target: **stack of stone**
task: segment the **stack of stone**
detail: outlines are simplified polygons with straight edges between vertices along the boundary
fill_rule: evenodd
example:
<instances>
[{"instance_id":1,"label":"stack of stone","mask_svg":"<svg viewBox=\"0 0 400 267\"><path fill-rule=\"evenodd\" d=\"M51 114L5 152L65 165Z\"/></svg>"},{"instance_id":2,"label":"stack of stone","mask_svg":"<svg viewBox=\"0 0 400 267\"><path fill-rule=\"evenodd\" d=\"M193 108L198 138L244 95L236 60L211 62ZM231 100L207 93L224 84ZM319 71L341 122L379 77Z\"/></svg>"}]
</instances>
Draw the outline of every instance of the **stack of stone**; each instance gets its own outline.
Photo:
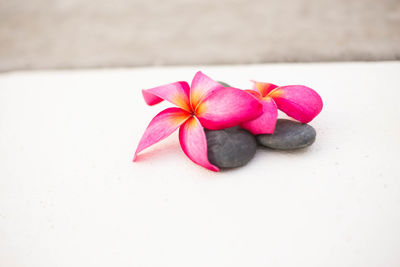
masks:
<instances>
[{"instance_id":1,"label":"stack of stone","mask_svg":"<svg viewBox=\"0 0 400 267\"><path fill-rule=\"evenodd\" d=\"M312 126L287 119L278 119L274 130L273 134L268 134L254 135L248 131L238 126L217 131L205 130L206 134L208 151L208 158L211 163L221 168L233 168L242 166L248 163L254 156L259 145L270 149L279 150L294 150L304 148L314 143L316 136L316 131ZM226 87L231 87L226 83L219 81L220 84Z\"/></svg>"},{"instance_id":2,"label":"stack of stone","mask_svg":"<svg viewBox=\"0 0 400 267\"><path fill-rule=\"evenodd\" d=\"M216 131L206 130L207 143L208 149L208 158L211 163L221 168L233 168L242 166L249 162L255 155L258 145L272 149L279 150L293 150L308 147L315 141L316 135L316 131L312 126L294 121L285 119L277 119L276 127L273 134L254 135L246 130L239 127L234 127Z\"/></svg>"}]
</instances>

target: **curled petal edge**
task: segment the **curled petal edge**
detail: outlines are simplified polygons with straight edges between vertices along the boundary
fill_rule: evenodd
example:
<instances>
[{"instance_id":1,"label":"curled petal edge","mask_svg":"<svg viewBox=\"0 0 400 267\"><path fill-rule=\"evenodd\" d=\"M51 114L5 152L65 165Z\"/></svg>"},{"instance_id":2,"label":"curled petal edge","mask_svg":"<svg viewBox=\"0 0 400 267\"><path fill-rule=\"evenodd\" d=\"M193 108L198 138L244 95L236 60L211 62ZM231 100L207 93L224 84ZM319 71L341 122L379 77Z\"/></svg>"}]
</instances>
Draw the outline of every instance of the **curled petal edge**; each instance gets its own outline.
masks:
<instances>
[{"instance_id":1,"label":"curled petal edge","mask_svg":"<svg viewBox=\"0 0 400 267\"><path fill-rule=\"evenodd\" d=\"M253 120L242 123L241 126L243 128L250 131L251 133L255 135L264 134L272 134L274 131L278 115L278 112L277 107L274 101L270 98L269 99L262 101L263 108L263 112L260 116Z\"/></svg>"}]
</instances>

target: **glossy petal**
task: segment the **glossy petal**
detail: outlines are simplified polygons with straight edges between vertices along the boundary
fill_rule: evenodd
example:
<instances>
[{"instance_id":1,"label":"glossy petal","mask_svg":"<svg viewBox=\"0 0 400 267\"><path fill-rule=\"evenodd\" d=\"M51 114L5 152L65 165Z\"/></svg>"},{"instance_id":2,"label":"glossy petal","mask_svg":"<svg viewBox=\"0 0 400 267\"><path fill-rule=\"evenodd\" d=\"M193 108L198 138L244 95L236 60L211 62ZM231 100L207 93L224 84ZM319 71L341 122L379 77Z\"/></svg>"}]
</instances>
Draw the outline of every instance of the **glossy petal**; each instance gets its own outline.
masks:
<instances>
[{"instance_id":1,"label":"glossy petal","mask_svg":"<svg viewBox=\"0 0 400 267\"><path fill-rule=\"evenodd\" d=\"M246 92L252 95L258 99L260 99L261 101L262 97L261 93L257 90L243 90Z\"/></svg>"},{"instance_id":2,"label":"glossy petal","mask_svg":"<svg viewBox=\"0 0 400 267\"><path fill-rule=\"evenodd\" d=\"M211 93L201 102L196 110L196 115L203 126L208 129L215 130L222 129L238 125L241 123L254 119L262 114L262 104L253 96L244 91L233 88L224 88L215 90Z\"/></svg>"},{"instance_id":3,"label":"glossy petal","mask_svg":"<svg viewBox=\"0 0 400 267\"><path fill-rule=\"evenodd\" d=\"M154 105L166 100L190 112L190 105L189 98L190 90L189 85L185 82L176 82L170 84L164 85L150 89L142 90L143 97L148 105Z\"/></svg>"},{"instance_id":4,"label":"glossy petal","mask_svg":"<svg viewBox=\"0 0 400 267\"><path fill-rule=\"evenodd\" d=\"M263 108L263 112L260 116L255 119L251 121L245 122L241 124L241 127L248 130L252 133L256 135L261 134L272 134L274 131L277 119L278 113L276 105L273 100L272 98L265 98L263 102L262 100Z\"/></svg>"},{"instance_id":5,"label":"glossy petal","mask_svg":"<svg viewBox=\"0 0 400 267\"><path fill-rule=\"evenodd\" d=\"M195 163L213 171L219 171L218 167L215 166L210 163L207 156L207 147L206 136L203 128L199 122L196 117L191 117L180 127L179 134L179 138L182 149L187 156Z\"/></svg>"},{"instance_id":6,"label":"glossy petal","mask_svg":"<svg viewBox=\"0 0 400 267\"><path fill-rule=\"evenodd\" d=\"M321 97L312 89L305 86L297 85L290 86L285 86L279 87L270 92L269 96L273 98L278 108L284 112L289 116L303 123L307 123L311 121L314 117L318 115L322 109L323 103Z\"/></svg>"},{"instance_id":7,"label":"glossy petal","mask_svg":"<svg viewBox=\"0 0 400 267\"><path fill-rule=\"evenodd\" d=\"M142 137L136 150L133 161L135 161L138 153L152 145L167 137L171 134L190 117L190 114L186 111L179 108L172 107L164 110L155 116L150 123Z\"/></svg>"},{"instance_id":8,"label":"glossy petal","mask_svg":"<svg viewBox=\"0 0 400 267\"><path fill-rule=\"evenodd\" d=\"M253 83L253 90L260 92L260 93L263 97L267 96L269 92L270 92L274 89L278 87L279 86L270 83L266 83L262 82L252 81Z\"/></svg>"},{"instance_id":9,"label":"glossy petal","mask_svg":"<svg viewBox=\"0 0 400 267\"><path fill-rule=\"evenodd\" d=\"M193 110L197 108L198 105L201 101L203 99L210 93L215 90L218 89L224 88L224 86L213 80L209 77L199 71L195 75L193 79L191 84L190 95L191 107L192 105Z\"/></svg>"}]
</instances>

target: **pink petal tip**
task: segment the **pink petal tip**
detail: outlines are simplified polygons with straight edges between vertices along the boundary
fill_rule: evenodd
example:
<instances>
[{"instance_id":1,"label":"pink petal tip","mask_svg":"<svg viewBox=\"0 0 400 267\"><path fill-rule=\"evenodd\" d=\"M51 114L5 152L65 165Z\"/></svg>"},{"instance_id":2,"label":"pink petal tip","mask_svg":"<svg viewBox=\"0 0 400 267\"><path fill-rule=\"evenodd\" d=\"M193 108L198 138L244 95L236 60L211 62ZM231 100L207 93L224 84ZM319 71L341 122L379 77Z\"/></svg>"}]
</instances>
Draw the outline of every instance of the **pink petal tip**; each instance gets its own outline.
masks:
<instances>
[{"instance_id":1,"label":"pink petal tip","mask_svg":"<svg viewBox=\"0 0 400 267\"><path fill-rule=\"evenodd\" d=\"M207 154L207 145L206 136L203 128L199 122L196 117L191 117L180 127L179 134L179 138L182 149L187 156L195 163L208 169L212 171L218 172L219 168L209 162Z\"/></svg>"}]
</instances>

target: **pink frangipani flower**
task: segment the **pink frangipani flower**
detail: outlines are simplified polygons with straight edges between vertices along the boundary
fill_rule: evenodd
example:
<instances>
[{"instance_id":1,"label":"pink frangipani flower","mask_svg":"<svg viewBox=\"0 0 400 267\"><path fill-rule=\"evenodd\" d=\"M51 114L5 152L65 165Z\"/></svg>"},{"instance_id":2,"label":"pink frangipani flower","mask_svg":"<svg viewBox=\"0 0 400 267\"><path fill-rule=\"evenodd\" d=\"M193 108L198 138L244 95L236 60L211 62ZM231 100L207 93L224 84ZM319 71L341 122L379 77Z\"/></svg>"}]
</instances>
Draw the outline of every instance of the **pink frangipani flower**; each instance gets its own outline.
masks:
<instances>
[{"instance_id":1,"label":"pink frangipani flower","mask_svg":"<svg viewBox=\"0 0 400 267\"><path fill-rule=\"evenodd\" d=\"M269 83L257 82L253 81L254 85L252 90L244 90L257 98L263 106L263 112L261 116L253 120L242 123L241 126L254 134L272 134L274 131L279 109L284 112L289 116L303 123L308 123L322 111L323 103L321 97L313 89L300 85L279 86Z\"/></svg>"},{"instance_id":2,"label":"pink frangipani flower","mask_svg":"<svg viewBox=\"0 0 400 267\"><path fill-rule=\"evenodd\" d=\"M212 130L217 130L235 126L246 121L254 119L262 114L262 106L258 100L244 91L234 88L224 87L201 72L197 72L193 79L190 88L187 82L177 82L145 90L142 90L143 96L148 105L154 105L166 100L174 104L179 107L167 108L154 117L145 131L137 147L133 160L135 161L138 153L165 138L179 128L179 140L183 151L193 162L213 171L219 171L219 168L210 163L207 156L207 146L204 128Z\"/></svg>"}]
</instances>

